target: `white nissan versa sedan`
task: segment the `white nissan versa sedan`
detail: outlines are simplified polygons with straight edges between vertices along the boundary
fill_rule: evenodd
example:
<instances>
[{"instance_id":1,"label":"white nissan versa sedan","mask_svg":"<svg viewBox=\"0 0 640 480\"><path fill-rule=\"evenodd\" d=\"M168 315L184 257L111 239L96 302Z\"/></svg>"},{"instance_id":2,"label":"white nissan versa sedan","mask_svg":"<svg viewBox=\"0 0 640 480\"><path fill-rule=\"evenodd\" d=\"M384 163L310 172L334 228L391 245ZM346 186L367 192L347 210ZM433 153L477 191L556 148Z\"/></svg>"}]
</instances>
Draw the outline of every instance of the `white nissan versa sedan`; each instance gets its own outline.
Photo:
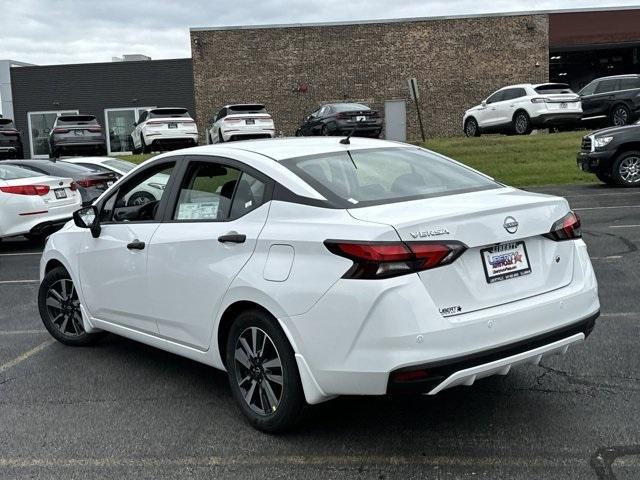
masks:
<instances>
[{"instance_id":1,"label":"white nissan versa sedan","mask_svg":"<svg viewBox=\"0 0 640 480\"><path fill-rule=\"evenodd\" d=\"M310 138L259 140L193 148L157 156L121 179L94 204L75 213L74 221L49 238L42 259L39 307L45 326L55 338L67 345L90 345L107 330L227 371L234 397L251 424L264 431L277 431L292 426L305 404L315 404L339 395L382 395L399 391L432 394L494 374L504 375L519 363L535 363L583 341L592 329L599 312L597 284L577 218L564 199L516 190L454 161L414 146L375 139ZM159 200L131 207L123 200L159 172L170 176Z\"/></svg>"}]
</instances>

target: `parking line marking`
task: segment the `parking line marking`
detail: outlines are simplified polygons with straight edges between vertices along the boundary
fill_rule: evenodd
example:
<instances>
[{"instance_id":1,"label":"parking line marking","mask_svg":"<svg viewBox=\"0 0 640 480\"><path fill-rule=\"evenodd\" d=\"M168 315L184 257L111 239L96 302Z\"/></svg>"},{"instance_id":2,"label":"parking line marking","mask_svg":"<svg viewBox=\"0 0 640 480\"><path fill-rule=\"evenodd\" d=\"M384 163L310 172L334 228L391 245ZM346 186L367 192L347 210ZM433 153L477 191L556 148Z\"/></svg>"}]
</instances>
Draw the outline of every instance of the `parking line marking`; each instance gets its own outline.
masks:
<instances>
[{"instance_id":1,"label":"parking line marking","mask_svg":"<svg viewBox=\"0 0 640 480\"><path fill-rule=\"evenodd\" d=\"M34 329L30 330L18 330L0 331L0 336L22 335L27 335L36 334L47 333L47 330L43 329Z\"/></svg>"},{"instance_id":2,"label":"parking line marking","mask_svg":"<svg viewBox=\"0 0 640 480\"><path fill-rule=\"evenodd\" d=\"M0 253L0 256L14 256L33 255L42 255L43 252L21 252L19 253Z\"/></svg>"},{"instance_id":3,"label":"parking line marking","mask_svg":"<svg viewBox=\"0 0 640 480\"><path fill-rule=\"evenodd\" d=\"M613 256L600 257L594 256L589 258L592 260L613 260L622 258L622 256L620 255L611 255Z\"/></svg>"},{"instance_id":4,"label":"parking line marking","mask_svg":"<svg viewBox=\"0 0 640 480\"><path fill-rule=\"evenodd\" d=\"M132 467L136 468L163 467L193 467L204 466L213 467L236 466L313 466L332 465L347 467L359 467L363 465L388 466L392 467L407 465L437 466L444 465L451 466L488 467L503 466L516 467L568 467L585 466L585 459L581 457L546 458L526 457L484 457L462 456L408 456L399 455L361 454L359 455L291 455L269 456L221 456L174 458L69 458L0 458L0 467L8 468L77 467L101 468L108 467ZM640 464L636 457L625 458L625 467Z\"/></svg>"},{"instance_id":5,"label":"parking line marking","mask_svg":"<svg viewBox=\"0 0 640 480\"><path fill-rule=\"evenodd\" d=\"M601 317L633 317L640 316L640 312L618 312L616 313L605 313L601 314Z\"/></svg>"},{"instance_id":6,"label":"parking line marking","mask_svg":"<svg viewBox=\"0 0 640 480\"><path fill-rule=\"evenodd\" d=\"M632 192L604 193L585 194L571 195L561 195L565 198L577 198L583 197L606 196L616 196L616 197L624 195L640 195L640 191L636 192Z\"/></svg>"},{"instance_id":7,"label":"parking line marking","mask_svg":"<svg viewBox=\"0 0 640 480\"><path fill-rule=\"evenodd\" d=\"M619 206L611 206L591 207L587 207L575 208L572 210L578 210L582 211L589 210L610 209L621 208L640 208L640 205L621 205Z\"/></svg>"},{"instance_id":8,"label":"parking line marking","mask_svg":"<svg viewBox=\"0 0 640 480\"><path fill-rule=\"evenodd\" d=\"M630 225L613 225L608 228L633 228L640 227L640 224L632 224Z\"/></svg>"},{"instance_id":9,"label":"parking line marking","mask_svg":"<svg viewBox=\"0 0 640 480\"><path fill-rule=\"evenodd\" d=\"M55 341L52 339L48 339L30 350L27 351L10 361L0 366L0 374L11 368L21 363L50 345Z\"/></svg>"},{"instance_id":10,"label":"parking line marking","mask_svg":"<svg viewBox=\"0 0 640 480\"><path fill-rule=\"evenodd\" d=\"M37 283L40 281L38 280L32 280L28 279L30 280L6 280L0 281L0 284L16 284L33 283Z\"/></svg>"}]
</instances>

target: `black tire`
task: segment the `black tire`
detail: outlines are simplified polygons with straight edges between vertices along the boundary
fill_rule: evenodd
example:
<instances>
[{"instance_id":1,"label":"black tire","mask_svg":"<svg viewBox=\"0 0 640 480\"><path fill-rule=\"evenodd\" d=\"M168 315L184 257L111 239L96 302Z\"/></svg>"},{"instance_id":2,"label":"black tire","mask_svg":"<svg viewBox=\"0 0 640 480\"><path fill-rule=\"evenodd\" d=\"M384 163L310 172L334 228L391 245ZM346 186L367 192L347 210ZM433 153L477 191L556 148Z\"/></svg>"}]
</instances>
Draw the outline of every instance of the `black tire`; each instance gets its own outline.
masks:
<instances>
[{"instance_id":1,"label":"black tire","mask_svg":"<svg viewBox=\"0 0 640 480\"><path fill-rule=\"evenodd\" d=\"M157 201L157 199L150 193L143 191L139 191L130 196L127 202L127 207L140 206L149 203Z\"/></svg>"},{"instance_id":2,"label":"black tire","mask_svg":"<svg viewBox=\"0 0 640 480\"><path fill-rule=\"evenodd\" d=\"M297 423L306 404L293 349L274 318L259 310L249 310L240 313L231 326L227 340L226 355L226 365L232 393L244 416L254 428L265 432L274 433L284 431L291 428ZM256 341L247 341L246 347L242 347L242 339L252 339L254 330L256 334ZM279 385L277 379L281 381Z\"/></svg>"},{"instance_id":3,"label":"black tire","mask_svg":"<svg viewBox=\"0 0 640 480\"><path fill-rule=\"evenodd\" d=\"M628 125L631 121L631 114L630 110L626 105L622 104L616 104L612 109L610 115L610 121L613 126L623 126Z\"/></svg>"},{"instance_id":4,"label":"black tire","mask_svg":"<svg viewBox=\"0 0 640 480\"><path fill-rule=\"evenodd\" d=\"M465 123L464 130L464 132L467 137L479 137L481 134L477 121L473 118L468 118Z\"/></svg>"},{"instance_id":5,"label":"black tire","mask_svg":"<svg viewBox=\"0 0 640 480\"><path fill-rule=\"evenodd\" d=\"M518 111L514 116L512 122L512 128L513 132L517 135L526 135L530 134L532 130L532 126L530 118L528 114L523 111Z\"/></svg>"},{"instance_id":6,"label":"black tire","mask_svg":"<svg viewBox=\"0 0 640 480\"><path fill-rule=\"evenodd\" d=\"M301 129L296 129L295 134L296 137L300 137L303 136Z\"/></svg>"},{"instance_id":7,"label":"black tire","mask_svg":"<svg viewBox=\"0 0 640 480\"><path fill-rule=\"evenodd\" d=\"M326 124L323 124L321 130L321 135L324 136L331 136L331 133L328 128Z\"/></svg>"},{"instance_id":8,"label":"black tire","mask_svg":"<svg viewBox=\"0 0 640 480\"><path fill-rule=\"evenodd\" d=\"M71 346L86 346L94 344L104 336L104 332L93 333L89 334L84 331L77 293L69 274L63 267L57 267L46 274L39 288L38 303L40 315L45 327L53 337L61 343Z\"/></svg>"},{"instance_id":9,"label":"black tire","mask_svg":"<svg viewBox=\"0 0 640 480\"><path fill-rule=\"evenodd\" d=\"M619 155L613 165L611 177L617 185L624 187L640 187L640 151L628 151Z\"/></svg>"},{"instance_id":10,"label":"black tire","mask_svg":"<svg viewBox=\"0 0 640 480\"><path fill-rule=\"evenodd\" d=\"M596 177L602 182L609 185L617 185L617 184L611 176L610 174L602 173L596 173Z\"/></svg>"},{"instance_id":11,"label":"black tire","mask_svg":"<svg viewBox=\"0 0 640 480\"><path fill-rule=\"evenodd\" d=\"M207 134L207 142L209 145L213 144L213 143L210 131Z\"/></svg>"},{"instance_id":12,"label":"black tire","mask_svg":"<svg viewBox=\"0 0 640 480\"><path fill-rule=\"evenodd\" d=\"M141 143L141 150L143 154L147 154L151 153L151 147L146 145L145 141L143 136L141 135L140 139Z\"/></svg>"},{"instance_id":13,"label":"black tire","mask_svg":"<svg viewBox=\"0 0 640 480\"><path fill-rule=\"evenodd\" d=\"M218 143L224 143L224 138L221 129L220 129L218 133Z\"/></svg>"}]
</instances>

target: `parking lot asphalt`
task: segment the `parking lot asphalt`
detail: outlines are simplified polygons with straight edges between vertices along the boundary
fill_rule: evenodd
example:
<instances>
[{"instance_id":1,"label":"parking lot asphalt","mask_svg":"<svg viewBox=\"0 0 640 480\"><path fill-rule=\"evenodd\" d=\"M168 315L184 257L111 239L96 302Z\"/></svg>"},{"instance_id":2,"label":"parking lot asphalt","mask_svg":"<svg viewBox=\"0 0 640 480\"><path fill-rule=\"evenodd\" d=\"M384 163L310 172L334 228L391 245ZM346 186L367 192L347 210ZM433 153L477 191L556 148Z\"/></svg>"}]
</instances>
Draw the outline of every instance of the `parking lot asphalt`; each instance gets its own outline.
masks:
<instances>
[{"instance_id":1,"label":"parking lot asphalt","mask_svg":"<svg viewBox=\"0 0 640 480\"><path fill-rule=\"evenodd\" d=\"M640 237L640 191L587 185L535 190L565 196L582 217L584 234L599 282L602 314L588 342L538 366L520 366L505 377L493 377L431 397L344 397L309 409L298 431L274 437L256 432L244 422L234 404L223 372L113 335L91 348L69 348L52 341L40 323L36 301L40 245L18 239L0 242L0 478L135 478L140 479L237 478L473 478L578 478L640 478Z\"/></svg>"}]
</instances>

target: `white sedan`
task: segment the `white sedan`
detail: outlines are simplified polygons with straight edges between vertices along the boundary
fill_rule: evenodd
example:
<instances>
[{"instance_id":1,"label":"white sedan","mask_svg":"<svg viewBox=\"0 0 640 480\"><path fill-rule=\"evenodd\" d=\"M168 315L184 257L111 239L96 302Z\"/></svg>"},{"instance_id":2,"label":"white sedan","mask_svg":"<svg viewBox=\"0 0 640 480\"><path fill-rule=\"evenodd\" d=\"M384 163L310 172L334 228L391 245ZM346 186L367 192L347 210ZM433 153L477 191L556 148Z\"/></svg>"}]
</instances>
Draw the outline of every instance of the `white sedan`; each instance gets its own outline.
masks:
<instances>
[{"instance_id":1,"label":"white sedan","mask_svg":"<svg viewBox=\"0 0 640 480\"><path fill-rule=\"evenodd\" d=\"M45 326L56 339L67 345L93 344L105 332L113 332L227 371L234 398L253 426L266 431L278 431L293 425L304 406L342 395L382 395L395 392L434 393L496 374L503 375L520 363L537 363L548 355L563 353L589 336L599 312L597 284L577 218L565 199L516 190L443 156L415 146L372 139L316 137L206 146L157 156L117 183L92 206L81 210L69 226L50 237L41 260L40 312ZM170 177L159 200L131 208L121 200L159 172Z\"/></svg>"},{"instance_id":2,"label":"white sedan","mask_svg":"<svg viewBox=\"0 0 640 480\"><path fill-rule=\"evenodd\" d=\"M64 159L64 162L72 163L102 172L115 173L119 179L124 176L138 166L128 161L110 157L70 157ZM166 175L159 173L138 186L136 190L129 193L124 200L128 205L142 205L142 204L155 201L161 196L169 177Z\"/></svg>"},{"instance_id":3,"label":"white sedan","mask_svg":"<svg viewBox=\"0 0 640 480\"><path fill-rule=\"evenodd\" d=\"M20 167L0 163L0 238L13 236L24 235L36 237L44 235L60 227L72 218L72 213L81 207L82 201L76 185L70 178L61 178L42 175Z\"/></svg>"}]
</instances>

